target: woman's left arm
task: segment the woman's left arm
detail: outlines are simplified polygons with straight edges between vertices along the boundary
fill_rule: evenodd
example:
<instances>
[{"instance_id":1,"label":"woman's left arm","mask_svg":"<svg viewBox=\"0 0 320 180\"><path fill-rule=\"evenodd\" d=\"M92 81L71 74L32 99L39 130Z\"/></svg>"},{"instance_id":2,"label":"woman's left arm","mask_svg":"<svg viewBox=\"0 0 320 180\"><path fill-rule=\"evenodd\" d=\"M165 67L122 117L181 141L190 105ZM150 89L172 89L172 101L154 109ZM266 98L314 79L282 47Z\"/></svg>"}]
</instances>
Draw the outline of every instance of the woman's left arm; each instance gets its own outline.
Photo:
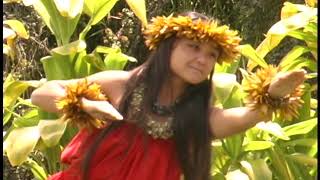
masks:
<instances>
[{"instance_id":1,"label":"woman's left arm","mask_svg":"<svg viewBox=\"0 0 320 180\"><path fill-rule=\"evenodd\" d=\"M241 107L226 109L221 109L213 106L210 110L209 120L210 126L211 131L215 138L219 138L218 139L242 132L252 127L258 123L258 122L271 120L272 116L272 112L267 112L267 114L260 112L260 110L247 107ZM305 80L305 70L298 70L294 71L278 74L271 83L268 92L271 96L277 98L282 97L290 93Z\"/></svg>"}]
</instances>

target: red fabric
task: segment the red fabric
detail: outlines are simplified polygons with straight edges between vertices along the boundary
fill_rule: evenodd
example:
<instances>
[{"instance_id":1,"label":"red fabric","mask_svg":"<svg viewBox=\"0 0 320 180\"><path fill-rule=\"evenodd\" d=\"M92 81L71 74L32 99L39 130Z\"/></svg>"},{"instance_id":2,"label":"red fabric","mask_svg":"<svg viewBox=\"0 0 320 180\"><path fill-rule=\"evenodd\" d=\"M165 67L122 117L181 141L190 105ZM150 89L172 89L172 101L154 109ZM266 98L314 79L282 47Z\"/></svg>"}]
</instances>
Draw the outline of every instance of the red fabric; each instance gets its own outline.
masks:
<instances>
[{"instance_id":1,"label":"red fabric","mask_svg":"<svg viewBox=\"0 0 320 180\"><path fill-rule=\"evenodd\" d=\"M174 180L179 180L180 176L180 170L175 152L174 142L172 140L154 139L149 136L145 136L142 130L135 128L133 124L126 123L117 129L113 130L103 141L94 155L90 165L90 180ZM81 180L81 170L80 172L81 160L86 150L93 141L99 131L89 133L83 129L75 136L62 153L61 157L61 161L70 166L65 170L48 177L49 180ZM134 127L137 131L132 131Z\"/></svg>"}]
</instances>

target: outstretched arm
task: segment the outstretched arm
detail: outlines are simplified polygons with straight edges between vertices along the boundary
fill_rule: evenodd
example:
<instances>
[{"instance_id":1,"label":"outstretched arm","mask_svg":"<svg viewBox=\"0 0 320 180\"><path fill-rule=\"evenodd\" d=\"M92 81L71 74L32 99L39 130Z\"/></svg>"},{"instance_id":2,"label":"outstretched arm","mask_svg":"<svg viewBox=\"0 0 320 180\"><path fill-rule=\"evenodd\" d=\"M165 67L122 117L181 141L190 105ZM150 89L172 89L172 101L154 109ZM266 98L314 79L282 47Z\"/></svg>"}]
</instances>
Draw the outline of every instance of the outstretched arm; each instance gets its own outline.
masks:
<instances>
[{"instance_id":1,"label":"outstretched arm","mask_svg":"<svg viewBox=\"0 0 320 180\"><path fill-rule=\"evenodd\" d=\"M215 138L223 138L235 134L239 133L248 129L252 127L259 122L271 120L272 114L273 113L269 112L265 115L257 109L253 109L248 107L241 107L226 109L221 109L216 107L212 107L210 113L210 119L209 117L211 131ZM301 70L297 70L299 71L294 71L280 74L276 76L274 80L272 81L268 90L269 94L273 97L277 98L285 96L291 92L304 81L305 77L305 71Z\"/></svg>"}]
</instances>

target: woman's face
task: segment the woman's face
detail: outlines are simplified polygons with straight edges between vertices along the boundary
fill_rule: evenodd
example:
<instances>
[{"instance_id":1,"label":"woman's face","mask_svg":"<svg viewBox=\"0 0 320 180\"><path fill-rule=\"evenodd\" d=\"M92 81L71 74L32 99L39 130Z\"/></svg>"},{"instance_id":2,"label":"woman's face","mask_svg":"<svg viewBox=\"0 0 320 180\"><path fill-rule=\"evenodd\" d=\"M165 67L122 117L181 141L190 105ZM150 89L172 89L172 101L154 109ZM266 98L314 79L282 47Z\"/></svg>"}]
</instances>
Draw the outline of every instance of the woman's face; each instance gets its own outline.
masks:
<instances>
[{"instance_id":1,"label":"woman's face","mask_svg":"<svg viewBox=\"0 0 320 180\"><path fill-rule=\"evenodd\" d=\"M219 55L219 48L217 44L213 42L209 42L203 43L195 41L185 38L180 38L182 39L177 39L174 45L174 48L171 55L170 63L170 67L173 75L179 78L187 83L193 84L197 84L201 82L206 79L213 68Z\"/></svg>"}]
</instances>

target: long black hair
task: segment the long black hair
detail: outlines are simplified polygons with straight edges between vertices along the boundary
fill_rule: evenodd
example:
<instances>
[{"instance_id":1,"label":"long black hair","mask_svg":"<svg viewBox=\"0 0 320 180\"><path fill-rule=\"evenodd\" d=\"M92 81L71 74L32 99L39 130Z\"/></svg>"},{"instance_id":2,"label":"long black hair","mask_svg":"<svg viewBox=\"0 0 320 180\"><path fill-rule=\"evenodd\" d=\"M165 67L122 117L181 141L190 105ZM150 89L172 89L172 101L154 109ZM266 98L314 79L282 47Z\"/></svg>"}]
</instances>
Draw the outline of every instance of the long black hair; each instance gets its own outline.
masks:
<instances>
[{"instance_id":1,"label":"long black hair","mask_svg":"<svg viewBox=\"0 0 320 180\"><path fill-rule=\"evenodd\" d=\"M174 115L173 128L174 133L173 138L175 142L177 154L182 172L184 176L185 180L207 180L209 179L211 152L210 146L212 137L210 131L208 118L209 114L209 108L212 89L211 83L213 71L209 74L209 78L196 85L191 85L187 88L177 106L176 107ZM162 41L156 50L152 51L147 61L133 70L133 74L127 83L125 93L122 99L118 110L125 118L127 117L130 99L134 88L141 82L145 83L148 89L145 93L142 107L144 112L148 110L159 95L161 87L165 81L169 79L171 71L169 67L171 55L176 37L172 36ZM111 125L102 130L92 144L84 158L83 165L83 179L89 179L89 165L92 157L99 145L109 132L120 126L124 122L114 121ZM205 20L209 19L205 16L195 12L188 12L179 15L188 16L195 20L200 18ZM143 118L138 117L138 121Z\"/></svg>"}]
</instances>

